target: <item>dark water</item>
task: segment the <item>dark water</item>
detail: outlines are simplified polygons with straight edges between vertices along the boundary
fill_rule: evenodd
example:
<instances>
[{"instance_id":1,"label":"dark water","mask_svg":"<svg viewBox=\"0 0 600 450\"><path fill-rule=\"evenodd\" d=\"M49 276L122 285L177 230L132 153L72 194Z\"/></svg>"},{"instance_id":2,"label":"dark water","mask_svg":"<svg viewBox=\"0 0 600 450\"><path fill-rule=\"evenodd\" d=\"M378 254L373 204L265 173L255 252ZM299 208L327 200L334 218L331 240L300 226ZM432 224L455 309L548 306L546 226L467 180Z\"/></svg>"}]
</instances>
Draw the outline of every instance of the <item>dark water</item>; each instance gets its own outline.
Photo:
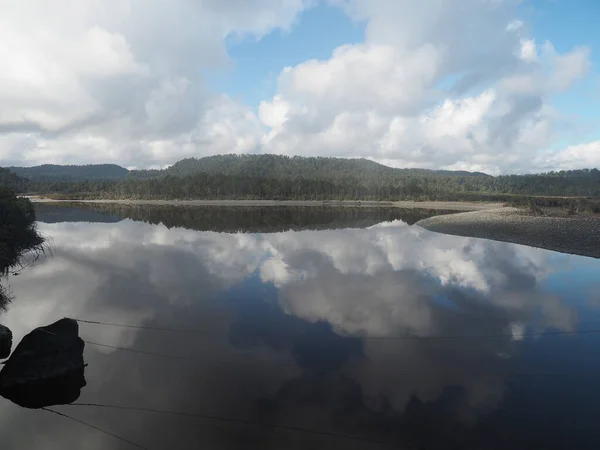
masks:
<instances>
[{"instance_id":1,"label":"dark water","mask_svg":"<svg viewBox=\"0 0 600 450\"><path fill-rule=\"evenodd\" d=\"M600 333L563 334L600 328L600 261L504 243L435 234L402 222L398 212L311 212L303 215L301 210L246 212L246 233L239 213L211 207L185 213L182 220L171 210L160 225L160 211L79 210L74 208L40 211L40 232L51 238L52 256L8 280L15 299L0 321L12 329L17 343L31 329L65 317L136 326L196 331L163 331L80 323L80 335L85 341L86 385L78 402L138 409L59 405L54 409L150 449L380 449L398 447L429 449L600 449ZM130 444L76 422L41 410L27 410L0 398L1 449L134 449ZM129 348L154 354L133 353L111 347ZM155 410L185 413L189 416L161 413Z\"/></svg>"}]
</instances>

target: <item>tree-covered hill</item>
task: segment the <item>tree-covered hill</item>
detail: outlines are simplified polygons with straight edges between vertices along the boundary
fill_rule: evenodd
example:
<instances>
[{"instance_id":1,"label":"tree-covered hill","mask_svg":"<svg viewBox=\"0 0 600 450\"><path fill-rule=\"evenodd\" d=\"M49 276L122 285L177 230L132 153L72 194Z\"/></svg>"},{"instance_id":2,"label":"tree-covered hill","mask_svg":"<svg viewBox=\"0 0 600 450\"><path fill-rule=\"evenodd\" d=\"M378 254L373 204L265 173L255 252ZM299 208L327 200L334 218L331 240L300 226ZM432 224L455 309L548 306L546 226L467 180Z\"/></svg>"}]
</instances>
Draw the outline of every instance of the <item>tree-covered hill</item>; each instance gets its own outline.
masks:
<instances>
[{"instance_id":1,"label":"tree-covered hill","mask_svg":"<svg viewBox=\"0 0 600 450\"><path fill-rule=\"evenodd\" d=\"M135 178L148 178L164 176L171 176L184 177L200 173L216 175L260 177L281 179L301 177L311 179L322 179L353 175L363 178L372 178L387 175L436 175L459 176L486 176L485 174L460 171L453 171L418 169L399 169L390 167L365 159L354 159L323 157L304 157L296 156L292 157L268 154L252 155L240 155L231 154L211 156L202 158L190 158L179 161L165 170L159 171L131 171L129 176Z\"/></svg>"},{"instance_id":2,"label":"tree-covered hill","mask_svg":"<svg viewBox=\"0 0 600 450\"><path fill-rule=\"evenodd\" d=\"M30 180L25 180L5 170L0 172L0 185L19 193L42 194L60 194L74 198L143 199L229 199L370 200L464 200L487 199L514 196L563 196L600 197L600 170L593 169L553 172L543 174L492 176L480 173L391 168L365 159L287 157L274 155L224 155L195 159L185 159L164 170L132 171L113 165L79 166L38 166Z\"/></svg>"},{"instance_id":3,"label":"tree-covered hill","mask_svg":"<svg viewBox=\"0 0 600 450\"><path fill-rule=\"evenodd\" d=\"M124 178L129 172L126 168L113 164L74 165L60 165L47 164L43 165L30 167L8 167L9 170L19 176L34 181L61 181L72 182L88 180L115 180Z\"/></svg>"}]
</instances>

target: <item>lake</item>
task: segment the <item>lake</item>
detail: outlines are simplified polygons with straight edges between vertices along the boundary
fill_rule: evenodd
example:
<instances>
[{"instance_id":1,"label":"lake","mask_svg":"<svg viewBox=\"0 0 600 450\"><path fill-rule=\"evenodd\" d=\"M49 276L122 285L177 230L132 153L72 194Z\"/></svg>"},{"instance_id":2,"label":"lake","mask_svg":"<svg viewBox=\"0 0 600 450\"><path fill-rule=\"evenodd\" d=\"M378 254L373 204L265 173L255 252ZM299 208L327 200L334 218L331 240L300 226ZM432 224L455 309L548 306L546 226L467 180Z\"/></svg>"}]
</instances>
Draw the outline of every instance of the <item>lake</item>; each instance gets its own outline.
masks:
<instances>
[{"instance_id":1,"label":"lake","mask_svg":"<svg viewBox=\"0 0 600 450\"><path fill-rule=\"evenodd\" d=\"M67 405L51 407L77 421L42 410L24 409L2 398L0 418L1 449L134 449L134 444L147 449L398 449L600 449L600 292L600 261L512 244L438 234L410 225L436 212L377 208L166 208L110 206L66 206L38 205L39 228L52 250L36 264L5 280L14 298L0 320L13 331L15 344L33 329L66 317L99 323L79 322L79 335L85 340L86 384L77 402L97 406Z\"/></svg>"}]
</instances>

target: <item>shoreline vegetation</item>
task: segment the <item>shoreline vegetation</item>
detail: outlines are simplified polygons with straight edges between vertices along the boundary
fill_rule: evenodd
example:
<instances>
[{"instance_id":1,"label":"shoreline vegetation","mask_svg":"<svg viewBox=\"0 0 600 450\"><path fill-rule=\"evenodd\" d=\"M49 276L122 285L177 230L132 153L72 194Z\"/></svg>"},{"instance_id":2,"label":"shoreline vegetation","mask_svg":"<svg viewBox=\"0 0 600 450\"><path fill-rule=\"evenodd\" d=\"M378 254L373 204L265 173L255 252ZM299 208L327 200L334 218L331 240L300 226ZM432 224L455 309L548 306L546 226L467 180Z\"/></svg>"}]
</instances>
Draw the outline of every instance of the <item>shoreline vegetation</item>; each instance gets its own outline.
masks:
<instances>
[{"instance_id":1,"label":"shoreline vegetation","mask_svg":"<svg viewBox=\"0 0 600 450\"><path fill-rule=\"evenodd\" d=\"M34 260L45 250L43 237L37 232L35 212L32 202L25 198L18 198L11 192L0 188L0 280L17 268L22 268L24 264L22 257L30 251ZM0 284L0 312L5 309L11 298L9 290Z\"/></svg>"}]
</instances>

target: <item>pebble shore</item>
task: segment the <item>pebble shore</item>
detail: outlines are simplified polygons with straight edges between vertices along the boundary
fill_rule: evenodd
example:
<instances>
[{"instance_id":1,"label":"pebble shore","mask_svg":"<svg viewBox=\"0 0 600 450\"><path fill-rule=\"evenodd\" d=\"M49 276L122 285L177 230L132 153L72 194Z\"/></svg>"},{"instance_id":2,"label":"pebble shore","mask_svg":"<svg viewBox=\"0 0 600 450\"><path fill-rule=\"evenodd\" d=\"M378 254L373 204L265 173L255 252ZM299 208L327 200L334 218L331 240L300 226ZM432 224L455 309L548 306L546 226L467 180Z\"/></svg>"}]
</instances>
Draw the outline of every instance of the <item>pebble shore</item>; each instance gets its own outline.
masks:
<instances>
[{"instance_id":1,"label":"pebble shore","mask_svg":"<svg viewBox=\"0 0 600 450\"><path fill-rule=\"evenodd\" d=\"M511 207L506 208L462 213L432 217L419 221L416 225L431 231L460 236L480 238L514 243L561 252L591 257L600 258L600 216L589 214L580 214L569 217L543 216L536 215L530 211Z\"/></svg>"}]
</instances>

